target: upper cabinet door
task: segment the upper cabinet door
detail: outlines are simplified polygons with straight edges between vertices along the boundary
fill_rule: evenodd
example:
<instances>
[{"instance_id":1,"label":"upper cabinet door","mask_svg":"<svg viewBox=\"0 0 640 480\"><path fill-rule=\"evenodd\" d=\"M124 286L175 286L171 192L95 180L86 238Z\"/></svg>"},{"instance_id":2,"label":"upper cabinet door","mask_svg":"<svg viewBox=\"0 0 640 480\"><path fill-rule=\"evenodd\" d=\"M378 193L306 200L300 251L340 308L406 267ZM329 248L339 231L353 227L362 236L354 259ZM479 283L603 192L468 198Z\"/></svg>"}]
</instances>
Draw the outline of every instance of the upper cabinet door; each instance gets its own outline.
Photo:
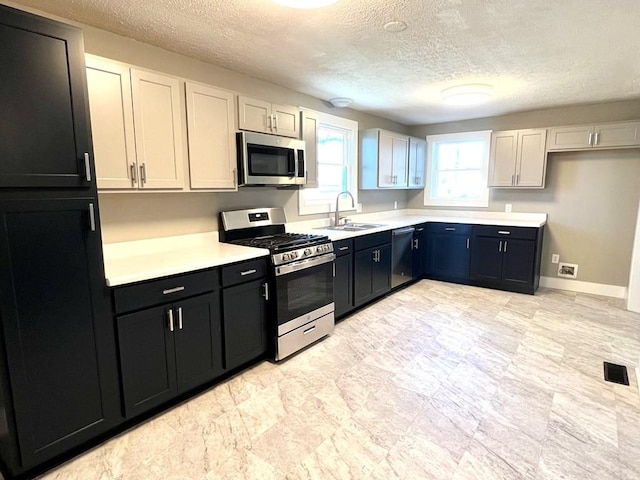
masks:
<instances>
[{"instance_id":1,"label":"upper cabinet door","mask_svg":"<svg viewBox=\"0 0 640 480\"><path fill-rule=\"evenodd\" d=\"M180 100L180 81L176 78L139 70L131 69L137 161L142 188L159 189L184 189L184 165L182 135L182 118Z\"/></svg>"},{"instance_id":2,"label":"upper cabinet door","mask_svg":"<svg viewBox=\"0 0 640 480\"><path fill-rule=\"evenodd\" d=\"M546 129L540 129L536 130L520 130L518 136L518 143L516 180L515 184L519 187L544 187L544 183L546 167L546 153L545 149L546 141Z\"/></svg>"},{"instance_id":3,"label":"upper cabinet door","mask_svg":"<svg viewBox=\"0 0 640 480\"><path fill-rule=\"evenodd\" d=\"M190 179L190 185L192 189L237 190L236 176L236 155L234 111L234 94L194 83L186 82L186 93L188 136Z\"/></svg>"},{"instance_id":4,"label":"upper cabinet door","mask_svg":"<svg viewBox=\"0 0 640 480\"><path fill-rule=\"evenodd\" d=\"M423 188L425 185L426 151L427 141L420 138L410 137L409 142L409 173L408 184L409 188Z\"/></svg>"},{"instance_id":5,"label":"upper cabinet door","mask_svg":"<svg viewBox=\"0 0 640 480\"><path fill-rule=\"evenodd\" d=\"M90 142L82 34L79 29L41 18L0 5L0 44L2 48L0 69L0 187L87 187L91 185L90 163L92 154Z\"/></svg>"},{"instance_id":6,"label":"upper cabinet door","mask_svg":"<svg viewBox=\"0 0 640 480\"><path fill-rule=\"evenodd\" d=\"M90 108L93 143L96 166L97 185L99 189L136 189L138 185L139 175L137 174L132 100L131 95L131 79L129 67L115 62L110 62L87 54L87 82Z\"/></svg>"},{"instance_id":7,"label":"upper cabinet door","mask_svg":"<svg viewBox=\"0 0 640 480\"><path fill-rule=\"evenodd\" d=\"M301 114L301 124L302 138L305 142L306 183L304 187L311 188L318 188L317 154L319 117L317 113L304 110Z\"/></svg>"},{"instance_id":8,"label":"upper cabinet door","mask_svg":"<svg viewBox=\"0 0 640 480\"><path fill-rule=\"evenodd\" d=\"M273 124L273 133L280 135L297 138L300 138L300 113L298 108L291 106L287 106L272 104L272 113L274 117Z\"/></svg>"},{"instance_id":9,"label":"upper cabinet door","mask_svg":"<svg viewBox=\"0 0 640 480\"><path fill-rule=\"evenodd\" d=\"M393 187L407 187L408 183L408 169L409 147L409 141L408 137L404 137L396 136L393 140Z\"/></svg>"},{"instance_id":10,"label":"upper cabinet door","mask_svg":"<svg viewBox=\"0 0 640 480\"><path fill-rule=\"evenodd\" d=\"M394 136L392 133L381 130L378 137L378 186L383 187L390 188L394 187L393 178L393 166L394 144Z\"/></svg>"},{"instance_id":11,"label":"upper cabinet door","mask_svg":"<svg viewBox=\"0 0 640 480\"><path fill-rule=\"evenodd\" d=\"M238 129L267 133L272 133L272 129L273 119L271 115L271 103L242 96L238 96Z\"/></svg>"},{"instance_id":12,"label":"upper cabinet door","mask_svg":"<svg viewBox=\"0 0 640 480\"><path fill-rule=\"evenodd\" d=\"M516 159L517 155L518 131L514 130L512 131L494 132L491 137L489 177L488 187L509 187L515 184Z\"/></svg>"},{"instance_id":13,"label":"upper cabinet door","mask_svg":"<svg viewBox=\"0 0 640 480\"><path fill-rule=\"evenodd\" d=\"M591 148L591 143L593 136L593 125L580 125L582 126L559 127L549 129L549 136L547 150L565 150Z\"/></svg>"},{"instance_id":14,"label":"upper cabinet door","mask_svg":"<svg viewBox=\"0 0 640 480\"><path fill-rule=\"evenodd\" d=\"M640 122L628 122L622 123L603 124L595 125L593 147L607 147L630 146L640 145Z\"/></svg>"}]
</instances>

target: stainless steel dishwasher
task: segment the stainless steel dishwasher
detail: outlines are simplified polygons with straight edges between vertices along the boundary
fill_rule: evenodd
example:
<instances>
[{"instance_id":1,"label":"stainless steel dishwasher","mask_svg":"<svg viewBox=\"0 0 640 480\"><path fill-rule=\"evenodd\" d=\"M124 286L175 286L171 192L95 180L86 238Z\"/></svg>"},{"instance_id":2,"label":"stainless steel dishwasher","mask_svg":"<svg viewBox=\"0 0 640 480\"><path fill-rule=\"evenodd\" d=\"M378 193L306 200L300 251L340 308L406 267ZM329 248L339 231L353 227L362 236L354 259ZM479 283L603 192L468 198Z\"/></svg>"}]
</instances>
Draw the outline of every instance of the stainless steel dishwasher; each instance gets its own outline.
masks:
<instances>
[{"instance_id":1,"label":"stainless steel dishwasher","mask_svg":"<svg viewBox=\"0 0 640 480\"><path fill-rule=\"evenodd\" d=\"M412 280L412 254L413 256L412 243L415 227L407 227L398 229L392 231L392 270L391 287L394 288Z\"/></svg>"}]
</instances>

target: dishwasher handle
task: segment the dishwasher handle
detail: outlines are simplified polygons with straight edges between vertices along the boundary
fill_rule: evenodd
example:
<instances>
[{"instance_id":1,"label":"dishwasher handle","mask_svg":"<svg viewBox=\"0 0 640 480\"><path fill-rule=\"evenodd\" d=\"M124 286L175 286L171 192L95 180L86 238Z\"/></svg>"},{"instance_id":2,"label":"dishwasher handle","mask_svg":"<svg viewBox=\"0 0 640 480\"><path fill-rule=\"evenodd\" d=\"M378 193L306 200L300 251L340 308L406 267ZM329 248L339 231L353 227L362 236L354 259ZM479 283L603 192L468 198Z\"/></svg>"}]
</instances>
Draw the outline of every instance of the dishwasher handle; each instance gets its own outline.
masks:
<instances>
[{"instance_id":1,"label":"dishwasher handle","mask_svg":"<svg viewBox=\"0 0 640 480\"><path fill-rule=\"evenodd\" d=\"M415 231L415 227L407 227L405 228L397 229L392 231L392 235L395 236L410 234L411 234Z\"/></svg>"}]
</instances>

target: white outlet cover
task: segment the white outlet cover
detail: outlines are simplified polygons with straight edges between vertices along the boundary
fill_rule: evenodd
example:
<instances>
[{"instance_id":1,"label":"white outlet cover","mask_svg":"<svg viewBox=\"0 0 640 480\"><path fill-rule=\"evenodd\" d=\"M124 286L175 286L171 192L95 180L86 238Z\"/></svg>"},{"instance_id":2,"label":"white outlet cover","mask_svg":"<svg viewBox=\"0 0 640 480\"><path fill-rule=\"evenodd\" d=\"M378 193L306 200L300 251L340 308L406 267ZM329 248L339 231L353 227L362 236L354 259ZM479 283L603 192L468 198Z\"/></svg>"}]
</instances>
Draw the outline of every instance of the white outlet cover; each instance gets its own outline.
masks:
<instances>
[{"instance_id":1,"label":"white outlet cover","mask_svg":"<svg viewBox=\"0 0 640 480\"><path fill-rule=\"evenodd\" d=\"M558 264L559 262L559 254L552 254L552 258L551 262L554 264Z\"/></svg>"},{"instance_id":2,"label":"white outlet cover","mask_svg":"<svg viewBox=\"0 0 640 480\"><path fill-rule=\"evenodd\" d=\"M512 204L505 204L505 212L507 213L511 213L512 211Z\"/></svg>"},{"instance_id":3,"label":"white outlet cover","mask_svg":"<svg viewBox=\"0 0 640 480\"><path fill-rule=\"evenodd\" d=\"M357 213L361 213L362 211L362 203L358 203L356 206L356 211Z\"/></svg>"}]
</instances>

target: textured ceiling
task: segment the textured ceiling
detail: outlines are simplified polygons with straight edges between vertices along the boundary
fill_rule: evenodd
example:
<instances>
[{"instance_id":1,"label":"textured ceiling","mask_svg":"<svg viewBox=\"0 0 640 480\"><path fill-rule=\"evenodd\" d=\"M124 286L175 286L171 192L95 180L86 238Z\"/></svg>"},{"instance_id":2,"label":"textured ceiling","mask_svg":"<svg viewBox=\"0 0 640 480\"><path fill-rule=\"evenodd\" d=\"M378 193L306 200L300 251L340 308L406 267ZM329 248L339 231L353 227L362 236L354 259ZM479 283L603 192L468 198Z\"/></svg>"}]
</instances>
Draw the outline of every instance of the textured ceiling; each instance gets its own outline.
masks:
<instances>
[{"instance_id":1,"label":"textured ceiling","mask_svg":"<svg viewBox=\"0 0 640 480\"><path fill-rule=\"evenodd\" d=\"M326 100L335 97L353 97L352 107L408 124L422 124L480 117L564 105L640 98L640 0L344 0L320 10L299 10L281 7L268 0L15 0L19 3L263 79ZM474 107L444 106L439 93L446 87L472 82L494 84L494 95L489 103ZM389 34L381 27L393 19L407 22L407 31Z\"/></svg>"}]
</instances>

